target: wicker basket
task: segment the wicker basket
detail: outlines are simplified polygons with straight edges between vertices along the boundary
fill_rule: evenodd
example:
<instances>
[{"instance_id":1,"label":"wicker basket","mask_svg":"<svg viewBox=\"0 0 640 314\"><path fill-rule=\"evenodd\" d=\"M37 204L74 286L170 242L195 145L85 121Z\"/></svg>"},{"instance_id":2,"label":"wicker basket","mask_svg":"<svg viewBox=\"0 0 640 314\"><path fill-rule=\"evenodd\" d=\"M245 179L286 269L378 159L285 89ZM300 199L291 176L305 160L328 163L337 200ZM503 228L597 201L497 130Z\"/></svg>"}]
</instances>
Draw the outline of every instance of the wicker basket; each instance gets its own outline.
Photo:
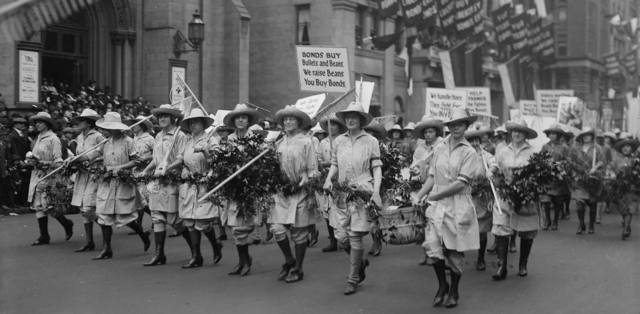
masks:
<instances>
[{"instance_id":1,"label":"wicker basket","mask_svg":"<svg viewBox=\"0 0 640 314\"><path fill-rule=\"evenodd\" d=\"M382 231L384 241L389 244L395 245L416 244L421 244L424 240L424 232L425 220L423 208L408 207L400 208L392 206L384 210L380 211L379 224Z\"/></svg>"}]
</instances>

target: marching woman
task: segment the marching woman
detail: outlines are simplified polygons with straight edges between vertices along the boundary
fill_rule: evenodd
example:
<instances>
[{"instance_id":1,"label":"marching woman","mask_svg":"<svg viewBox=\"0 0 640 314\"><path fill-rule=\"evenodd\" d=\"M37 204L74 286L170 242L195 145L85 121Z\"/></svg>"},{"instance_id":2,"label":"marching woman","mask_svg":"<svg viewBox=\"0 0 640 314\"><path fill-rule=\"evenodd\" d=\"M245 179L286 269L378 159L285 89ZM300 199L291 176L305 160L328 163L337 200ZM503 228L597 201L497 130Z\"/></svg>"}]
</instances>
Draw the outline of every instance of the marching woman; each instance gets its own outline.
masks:
<instances>
[{"instance_id":1,"label":"marching woman","mask_svg":"<svg viewBox=\"0 0 640 314\"><path fill-rule=\"evenodd\" d=\"M53 211L53 207L51 197L47 191L48 187L55 182L56 178L53 176L42 181L39 180L46 175L48 170L59 165L62 161L62 154L60 140L52 130L55 123L49 114L45 112L40 112L30 117L30 119L35 125L38 135L32 149L31 154L27 154L27 161L35 166L31 173L29 188L28 199L31 209L35 211L40 233L39 238L31 244L32 246L45 245L50 243L50 237L48 231L48 214L57 219L63 227L66 235L65 240L69 240L73 233L73 223L69 220L61 213Z\"/></svg>"},{"instance_id":2,"label":"marching woman","mask_svg":"<svg viewBox=\"0 0 640 314\"><path fill-rule=\"evenodd\" d=\"M491 230L492 224L492 209L494 204L493 197L489 199L484 199L476 197L472 191L473 200L476 211L479 228L479 247L475 270L482 271L486 270L485 253L487 245L488 234ZM498 167L494 157L483 145L483 137L487 134L492 134L494 131L487 127L482 127L476 130L470 130L465 133L465 137L475 149L479 155L478 162L474 178L486 178L488 172L492 172Z\"/></svg>"},{"instance_id":3,"label":"marching woman","mask_svg":"<svg viewBox=\"0 0 640 314\"><path fill-rule=\"evenodd\" d=\"M413 177L417 177L420 182L423 183L427 180L429 168L433 155L434 149L442 140L443 131L444 125L442 120L432 118L426 115L425 114L419 124L415 127L414 132L416 138L418 138L418 143L413 155L413 160L410 169L411 174ZM426 252L423 247L422 260L418 263L421 265L427 265L427 257Z\"/></svg>"},{"instance_id":4,"label":"marching woman","mask_svg":"<svg viewBox=\"0 0 640 314\"><path fill-rule=\"evenodd\" d=\"M149 236L136 221L139 202L137 200L136 185L131 182L126 182L116 177L111 177L100 182L96 194L96 212L103 237L103 249L94 260L110 259L113 255L111 245L111 239L113 231L112 227L128 226L139 235L144 245L144 251L148 250L150 243ZM120 114L115 112L107 112L103 119L97 121L96 126L109 131L110 137L103 147L103 159L106 170L112 172L113 176L117 176L119 172L133 168L136 164L134 160L136 155L133 140L122 132L129 128L121 120Z\"/></svg>"},{"instance_id":5,"label":"marching woman","mask_svg":"<svg viewBox=\"0 0 640 314\"><path fill-rule=\"evenodd\" d=\"M491 277L497 281L506 279L508 265L507 261L510 238L513 242L515 238L511 236L516 234L520 236L520 252L518 276L527 276L527 266L529 254L534 240L537 235L539 226L539 215L536 201L524 205L518 210L512 207L509 202L501 199L500 203L501 213L496 210L493 211L493 223L492 232L496 239L496 251L499 262L497 272ZM509 183L511 179L513 168L526 166L530 158L535 152L534 148L526 140L537 138L537 131L527 127L525 123L507 122L506 128L511 138L511 143L496 153L496 161L500 170L504 173L505 179Z\"/></svg>"},{"instance_id":6,"label":"marching woman","mask_svg":"<svg viewBox=\"0 0 640 314\"><path fill-rule=\"evenodd\" d=\"M626 240L630 235L631 231L632 211L640 205L640 191L631 191L624 194L621 199L617 201L617 207L622 217L622 240ZM615 163L615 170L618 171L622 170L626 167L631 166L632 160L634 157L634 152L639 146L637 141L629 139L620 139L615 145L615 149L621 154Z\"/></svg>"},{"instance_id":7,"label":"marching woman","mask_svg":"<svg viewBox=\"0 0 640 314\"><path fill-rule=\"evenodd\" d=\"M346 131L346 127L342 121L333 114L329 117L325 118L320 121L320 125L323 130L327 131L328 136L321 141L319 147L319 165L321 169L330 169L331 165L332 147L334 144L337 137ZM335 210L335 204L330 194L324 193L317 193L319 209L323 214L327 226L330 244L321 250L324 252L333 252L337 251L337 242L332 225L335 225L335 222L331 222L330 218L336 215L331 215L331 211Z\"/></svg>"},{"instance_id":8,"label":"marching woman","mask_svg":"<svg viewBox=\"0 0 640 314\"><path fill-rule=\"evenodd\" d=\"M546 187L547 195L542 195L539 200L544 211L544 217L543 230L549 230L549 228L553 231L558 230L558 221L562 212L563 212L564 200L568 195L568 186L560 182L555 182ZM550 140L542 148L542 152L547 152L552 156L554 161L559 161L567 158L570 154L570 150L567 145L562 143L559 139L565 134L560 125L555 124L543 131ZM551 210L553 210L553 220L551 217Z\"/></svg>"},{"instance_id":9,"label":"marching woman","mask_svg":"<svg viewBox=\"0 0 640 314\"><path fill-rule=\"evenodd\" d=\"M309 234L309 226L316 224L316 203L315 194L310 194L303 190L291 195L284 195L280 193L274 195L275 204L272 208L268 221L275 239L285 258L285 262L279 275L278 279L291 283L302 280L304 276L303 265ZM276 143L281 170L288 180L293 184L302 186L318 174L317 155L312 139L302 131L311 125L311 119L307 114L292 106L288 106L276 112L276 121L284 127L285 136ZM295 247L295 260L291 251L290 241L286 234L289 230Z\"/></svg>"},{"instance_id":10,"label":"marching woman","mask_svg":"<svg viewBox=\"0 0 640 314\"><path fill-rule=\"evenodd\" d=\"M179 203L177 183L164 179L160 179L147 185L149 193L149 204L154 233L155 247L155 253L152 259L143 266L154 266L167 264L164 250L166 235L166 226L170 225L181 234L191 249L191 243L190 238L180 220L178 211ZM182 164L182 157L180 153L183 149L186 136L177 126L177 121L182 118L181 112L170 105L166 104L152 110L152 114L157 117L158 123L162 130L156 135L152 160L139 176L145 176L155 169L154 173L156 177L165 175L175 168Z\"/></svg>"},{"instance_id":11,"label":"marching woman","mask_svg":"<svg viewBox=\"0 0 640 314\"><path fill-rule=\"evenodd\" d=\"M203 259L200 248L201 240L201 234L205 235L210 242L214 253L213 261L215 265L222 259L222 245L217 241L213 222L220 219L220 208L209 199L199 202L198 199L208 191L206 183L202 184L197 182L187 181L180 186L180 202L179 213L184 225L188 230L191 241L191 252L192 256L188 263L181 268L194 268L203 266ZM205 129L213 123L213 119L208 117L199 107L191 110L190 115L181 122L182 128L190 131L183 149L182 158L184 163L181 178L197 180L201 177L206 176L211 167L206 157L209 147L218 144L218 138L205 133Z\"/></svg>"},{"instance_id":12,"label":"marching woman","mask_svg":"<svg viewBox=\"0 0 640 314\"><path fill-rule=\"evenodd\" d=\"M336 221L335 230L335 236L341 246L350 256L350 268L344 295L350 295L356 292L358 286L365 278L365 270L369 263L364 257L363 237L370 231L371 227L367 206L364 202L373 201L379 208L381 205L380 188L382 177L379 141L363 131L363 127L369 124L373 118L357 103L352 101L346 109L337 113L337 117L343 121L347 128L347 132L337 137L334 143L334 149L332 153L332 164L324 184L324 190L332 191L333 185L332 179L337 173L339 184L346 184L354 190L372 195L370 200L358 201L346 201L346 193L340 193L333 196L337 206L331 213L337 216L331 221Z\"/></svg>"},{"instance_id":13,"label":"marching woman","mask_svg":"<svg viewBox=\"0 0 640 314\"><path fill-rule=\"evenodd\" d=\"M443 305L448 308L457 307L459 298L459 284L462 274L464 262L464 251L475 250L479 249L479 229L471 194L470 182L474 175L478 164L479 156L471 145L464 137L465 130L476 120L477 116L471 116L465 109L455 109L452 113L452 118L445 123L451 133L449 137L443 140L442 144L436 147L430 167L429 176L421 189L414 198L414 204L421 204L424 196L428 195L426 201L433 203L426 211L425 243L423 245L427 252L429 264L433 265L438 281L439 288L433 302L434 307ZM448 265L450 269L450 286L447 281L445 270Z\"/></svg>"},{"instance_id":14,"label":"marching woman","mask_svg":"<svg viewBox=\"0 0 640 314\"><path fill-rule=\"evenodd\" d=\"M575 137L577 144L573 151L573 155L575 160L592 179L587 182L582 182L576 185L572 193L572 198L576 203L576 208L579 220L579 225L576 234L580 235L584 234L586 228L585 223L585 214L588 207L589 219L589 226L588 233L591 234L595 233L594 226L597 214L597 198L600 192L598 188L601 178L597 175L603 172L606 165L604 161L604 154L600 146L595 143L595 130L589 127L587 127Z\"/></svg>"},{"instance_id":15,"label":"marching woman","mask_svg":"<svg viewBox=\"0 0 640 314\"><path fill-rule=\"evenodd\" d=\"M134 174L138 174L142 170L142 166L150 162L153 157L153 149L155 142L153 137L148 133L152 131L153 125L151 121L147 119L143 123L133 127L132 130L134 135L133 139L134 143L134 148L136 152L136 167L134 170ZM142 226L143 217L145 212L150 213L148 204L149 198L149 194L145 184L140 182L137 186L137 190L139 194L138 199L140 203L137 220L138 224ZM134 123L142 120L146 117L138 116L133 121Z\"/></svg>"},{"instance_id":16,"label":"marching woman","mask_svg":"<svg viewBox=\"0 0 640 314\"><path fill-rule=\"evenodd\" d=\"M252 258L249 254L250 236L255 227L255 216L251 217L246 217L242 216L240 207L238 200L228 200L226 224L232 228L232 233L238 254L239 262L228 275L235 275L246 276L250 273L252 264ZM224 117L223 124L236 130L228 136L228 141L233 142L237 139L242 138L251 134L249 127L257 122L259 117L258 111L250 108L244 104L237 104L235 108Z\"/></svg>"},{"instance_id":17,"label":"marching woman","mask_svg":"<svg viewBox=\"0 0 640 314\"><path fill-rule=\"evenodd\" d=\"M74 251L77 252L93 251L95 247L93 239L93 224L96 219L96 196L98 185L98 181L91 179L92 175L86 167L79 167L75 180L71 205L79 207L82 214L86 240L86 244ZM79 116L73 119L73 123L77 123L80 133L76 139L76 154L80 154L93 147L104 140L103 135L95 129L95 122L101 117L98 113L90 109L84 109ZM76 162L81 163L85 162L92 163L102 156L102 147L77 158Z\"/></svg>"}]
</instances>

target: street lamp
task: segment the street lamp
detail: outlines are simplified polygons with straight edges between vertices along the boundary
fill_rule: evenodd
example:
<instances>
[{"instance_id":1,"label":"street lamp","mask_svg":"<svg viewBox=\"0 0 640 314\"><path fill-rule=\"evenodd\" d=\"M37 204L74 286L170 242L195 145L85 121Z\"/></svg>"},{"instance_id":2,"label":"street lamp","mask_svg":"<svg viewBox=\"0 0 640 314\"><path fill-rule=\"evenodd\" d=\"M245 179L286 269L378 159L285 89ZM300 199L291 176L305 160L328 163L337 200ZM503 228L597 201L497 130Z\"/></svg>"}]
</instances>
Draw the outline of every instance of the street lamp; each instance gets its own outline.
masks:
<instances>
[{"instance_id":1,"label":"street lamp","mask_svg":"<svg viewBox=\"0 0 640 314\"><path fill-rule=\"evenodd\" d=\"M196 10L191 21L188 25L188 34L186 38L179 29L174 36L174 55L178 58L182 53L195 51L199 51L200 46L204 39L204 23L201 14ZM184 45L187 45L193 49L186 49Z\"/></svg>"}]
</instances>

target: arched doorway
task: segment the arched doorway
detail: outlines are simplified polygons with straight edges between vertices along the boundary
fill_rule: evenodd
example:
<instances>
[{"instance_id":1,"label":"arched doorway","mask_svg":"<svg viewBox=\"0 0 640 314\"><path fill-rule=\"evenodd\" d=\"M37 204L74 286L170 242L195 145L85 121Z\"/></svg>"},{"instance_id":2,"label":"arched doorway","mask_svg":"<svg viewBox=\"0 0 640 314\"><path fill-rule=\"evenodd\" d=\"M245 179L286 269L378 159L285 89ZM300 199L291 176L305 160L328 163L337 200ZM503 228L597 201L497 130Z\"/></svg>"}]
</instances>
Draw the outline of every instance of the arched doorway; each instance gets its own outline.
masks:
<instances>
[{"instance_id":1,"label":"arched doorway","mask_svg":"<svg viewBox=\"0 0 640 314\"><path fill-rule=\"evenodd\" d=\"M43 46L42 57L42 78L50 82L69 84L72 88L76 88L88 81L88 18L86 12L80 12L55 25L48 27L42 34L42 42Z\"/></svg>"}]
</instances>

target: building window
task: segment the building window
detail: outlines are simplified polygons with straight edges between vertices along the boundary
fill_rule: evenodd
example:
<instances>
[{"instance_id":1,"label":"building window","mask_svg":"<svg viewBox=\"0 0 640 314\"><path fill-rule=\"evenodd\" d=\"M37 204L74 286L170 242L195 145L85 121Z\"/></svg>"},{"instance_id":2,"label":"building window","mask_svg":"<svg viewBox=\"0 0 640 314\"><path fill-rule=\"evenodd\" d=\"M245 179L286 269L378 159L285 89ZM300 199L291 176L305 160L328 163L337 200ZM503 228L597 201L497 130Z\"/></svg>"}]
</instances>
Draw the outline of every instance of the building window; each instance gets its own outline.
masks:
<instances>
[{"instance_id":1,"label":"building window","mask_svg":"<svg viewBox=\"0 0 640 314\"><path fill-rule=\"evenodd\" d=\"M356 13L355 28L355 39L356 47L358 48L362 48L363 44L363 39L364 31L366 20L366 10L367 8L363 6L359 6Z\"/></svg>"},{"instance_id":2,"label":"building window","mask_svg":"<svg viewBox=\"0 0 640 314\"><path fill-rule=\"evenodd\" d=\"M557 47L556 48L557 56L567 56L567 35L562 33L560 33L556 35L556 43Z\"/></svg>"},{"instance_id":3,"label":"building window","mask_svg":"<svg viewBox=\"0 0 640 314\"><path fill-rule=\"evenodd\" d=\"M296 6L297 21L296 26L296 44L301 45L310 45L309 29L310 27L310 5L306 4L307 5L300 5Z\"/></svg>"}]
</instances>

